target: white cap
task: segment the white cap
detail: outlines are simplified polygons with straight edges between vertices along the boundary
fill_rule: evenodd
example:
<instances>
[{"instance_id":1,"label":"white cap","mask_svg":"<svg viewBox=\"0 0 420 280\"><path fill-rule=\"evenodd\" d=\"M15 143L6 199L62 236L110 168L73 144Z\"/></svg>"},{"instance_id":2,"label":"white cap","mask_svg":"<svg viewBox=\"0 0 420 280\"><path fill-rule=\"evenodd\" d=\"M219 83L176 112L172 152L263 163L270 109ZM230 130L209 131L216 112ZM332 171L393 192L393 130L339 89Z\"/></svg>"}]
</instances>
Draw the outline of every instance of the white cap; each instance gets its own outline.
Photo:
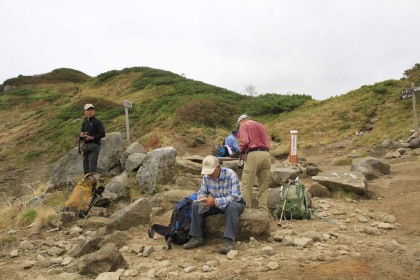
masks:
<instances>
[{"instance_id":1,"label":"white cap","mask_svg":"<svg viewBox=\"0 0 420 280\"><path fill-rule=\"evenodd\" d=\"M250 119L250 117L245 114L244 114L239 117L237 123L238 121L238 126L240 122L241 121L245 119Z\"/></svg>"},{"instance_id":2,"label":"white cap","mask_svg":"<svg viewBox=\"0 0 420 280\"><path fill-rule=\"evenodd\" d=\"M86 110L90 108L94 108L94 105L92 104L85 104L84 106L84 110Z\"/></svg>"},{"instance_id":3,"label":"white cap","mask_svg":"<svg viewBox=\"0 0 420 280\"><path fill-rule=\"evenodd\" d=\"M202 169L201 174L206 175L212 174L216 168L219 163L219 161L215 156L211 155L205 157L202 164Z\"/></svg>"}]
</instances>

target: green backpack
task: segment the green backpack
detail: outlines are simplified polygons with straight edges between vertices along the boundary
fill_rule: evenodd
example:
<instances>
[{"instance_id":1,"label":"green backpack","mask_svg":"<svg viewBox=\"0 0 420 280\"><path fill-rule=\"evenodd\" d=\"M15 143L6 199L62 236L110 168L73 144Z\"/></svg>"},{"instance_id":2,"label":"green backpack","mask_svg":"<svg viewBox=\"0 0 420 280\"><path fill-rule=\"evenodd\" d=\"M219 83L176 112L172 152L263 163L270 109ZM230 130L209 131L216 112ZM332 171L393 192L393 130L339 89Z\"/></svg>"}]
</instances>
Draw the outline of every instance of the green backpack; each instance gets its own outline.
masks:
<instances>
[{"instance_id":1,"label":"green backpack","mask_svg":"<svg viewBox=\"0 0 420 280\"><path fill-rule=\"evenodd\" d=\"M288 184L282 186L280 192L280 199L276 209L276 213L275 215L286 220L295 219L312 219L311 201L310 194L306 192L305 186L297 179Z\"/></svg>"}]
</instances>

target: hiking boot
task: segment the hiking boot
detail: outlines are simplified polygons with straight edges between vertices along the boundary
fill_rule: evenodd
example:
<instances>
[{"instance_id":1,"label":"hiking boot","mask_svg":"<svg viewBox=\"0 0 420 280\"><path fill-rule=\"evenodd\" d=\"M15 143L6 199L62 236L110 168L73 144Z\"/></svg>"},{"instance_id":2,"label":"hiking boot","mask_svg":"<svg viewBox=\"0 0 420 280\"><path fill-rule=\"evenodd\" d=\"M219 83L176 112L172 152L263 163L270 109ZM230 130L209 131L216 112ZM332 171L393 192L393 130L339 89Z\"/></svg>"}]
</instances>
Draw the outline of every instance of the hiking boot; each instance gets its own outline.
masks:
<instances>
[{"instance_id":1,"label":"hiking boot","mask_svg":"<svg viewBox=\"0 0 420 280\"><path fill-rule=\"evenodd\" d=\"M232 250L234 245L234 241L232 239L228 238L224 238L223 245L220 247L219 252L222 254L226 254L231 250Z\"/></svg>"},{"instance_id":2,"label":"hiking boot","mask_svg":"<svg viewBox=\"0 0 420 280\"><path fill-rule=\"evenodd\" d=\"M183 249L190 249L204 245L204 241L203 238L195 237L191 237L191 238L188 242L183 245Z\"/></svg>"}]
</instances>

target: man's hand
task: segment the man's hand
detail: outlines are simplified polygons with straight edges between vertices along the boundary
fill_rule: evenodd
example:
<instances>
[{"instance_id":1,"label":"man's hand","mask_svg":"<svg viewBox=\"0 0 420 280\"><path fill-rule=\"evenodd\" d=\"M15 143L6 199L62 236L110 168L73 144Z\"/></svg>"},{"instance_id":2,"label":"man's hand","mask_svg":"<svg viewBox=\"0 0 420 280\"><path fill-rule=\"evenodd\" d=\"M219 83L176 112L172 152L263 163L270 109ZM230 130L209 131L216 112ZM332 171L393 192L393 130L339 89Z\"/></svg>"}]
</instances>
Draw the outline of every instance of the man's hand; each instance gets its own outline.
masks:
<instances>
[{"instance_id":1,"label":"man's hand","mask_svg":"<svg viewBox=\"0 0 420 280\"><path fill-rule=\"evenodd\" d=\"M203 201L203 205L207 207L211 207L215 206L215 198L213 197L207 197L207 199Z\"/></svg>"}]
</instances>

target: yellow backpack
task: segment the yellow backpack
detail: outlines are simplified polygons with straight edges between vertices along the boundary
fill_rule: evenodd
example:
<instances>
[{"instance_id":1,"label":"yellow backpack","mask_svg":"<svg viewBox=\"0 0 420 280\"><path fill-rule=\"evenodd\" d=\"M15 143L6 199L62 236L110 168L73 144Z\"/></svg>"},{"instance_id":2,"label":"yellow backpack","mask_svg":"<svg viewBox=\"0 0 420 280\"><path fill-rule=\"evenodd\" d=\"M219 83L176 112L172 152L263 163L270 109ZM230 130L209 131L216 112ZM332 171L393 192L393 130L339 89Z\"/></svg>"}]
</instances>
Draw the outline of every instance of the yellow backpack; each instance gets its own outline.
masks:
<instances>
[{"instance_id":1,"label":"yellow backpack","mask_svg":"<svg viewBox=\"0 0 420 280\"><path fill-rule=\"evenodd\" d=\"M64 204L65 206L77 209L83 211L88 210L94 192L96 187L99 186L99 181L98 176L94 173L87 173L82 180L77 183L70 196L68 200Z\"/></svg>"}]
</instances>

